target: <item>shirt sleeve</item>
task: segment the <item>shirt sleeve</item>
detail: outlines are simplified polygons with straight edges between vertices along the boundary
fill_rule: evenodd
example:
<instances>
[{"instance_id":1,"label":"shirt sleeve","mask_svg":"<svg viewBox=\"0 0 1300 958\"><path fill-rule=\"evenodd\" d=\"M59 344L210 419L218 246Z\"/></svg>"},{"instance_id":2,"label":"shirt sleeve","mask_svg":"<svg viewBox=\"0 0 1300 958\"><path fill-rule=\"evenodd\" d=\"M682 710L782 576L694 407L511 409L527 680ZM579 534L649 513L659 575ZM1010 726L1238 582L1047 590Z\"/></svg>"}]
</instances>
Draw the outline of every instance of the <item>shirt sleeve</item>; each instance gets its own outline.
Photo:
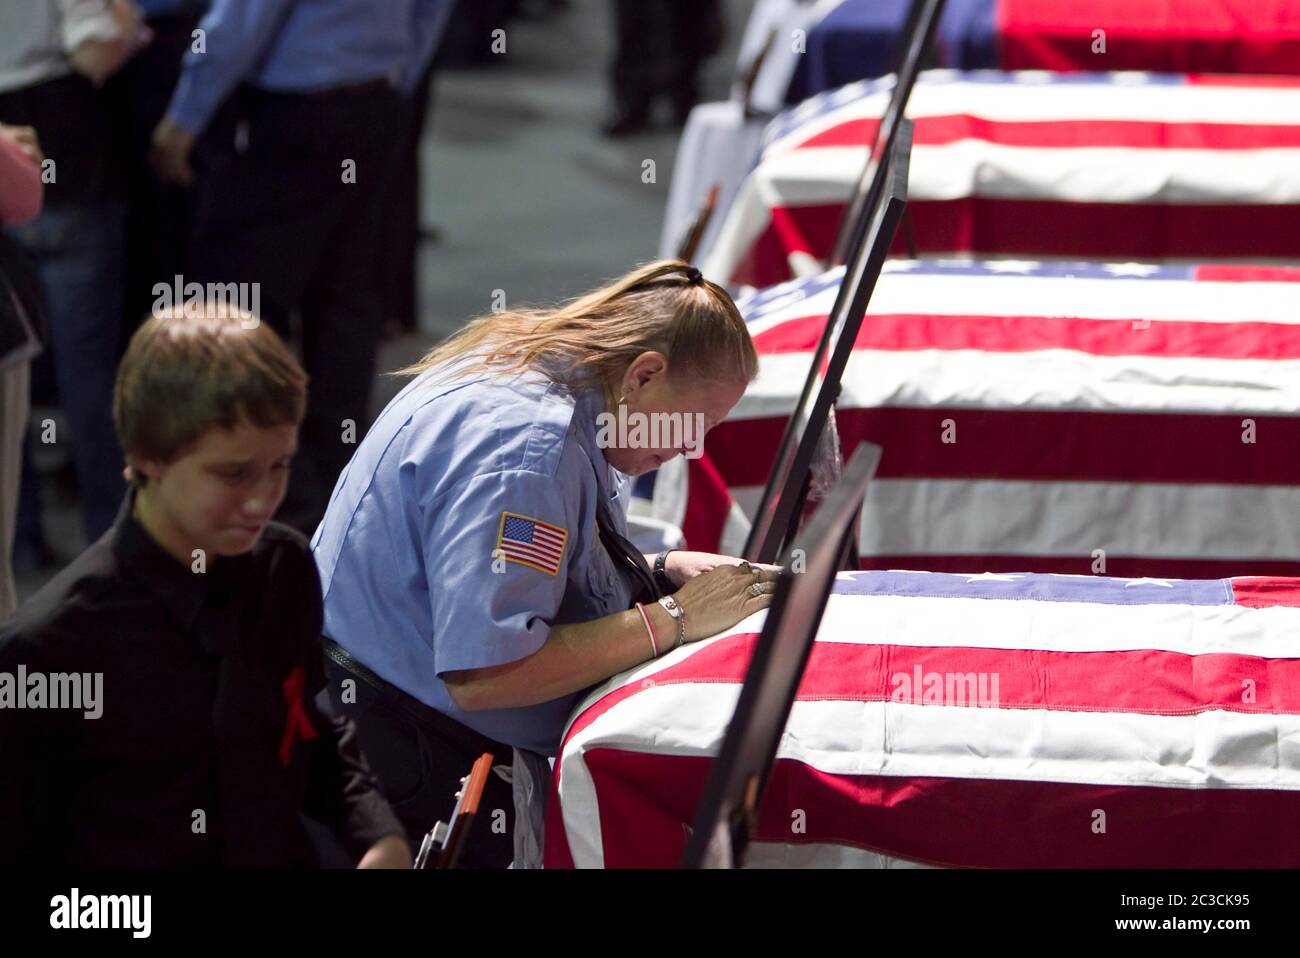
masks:
<instances>
[{"instance_id":1,"label":"shirt sleeve","mask_svg":"<svg viewBox=\"0 0 1300 958\"><path fill-rule=\"evenodd\" d=\"M436 51L445 32L452 5L451 0L416 0L413 10L414 21L412 25L413 57L403 78L402 92L409 96L416 92L420 79Z\"/></svg>"},{"instance_id":2,"label":"shirt sleeve","mask_svg":"<svg viewBox=\"0 0 1300 958\"><path fill-rule=\"evenodd\" d=\"M556 478L531 471L501 471L472 477L430 504L422 504L423 547L433 626L432 644L439 677L449 671L493 667L532 655L545 643L564 596L578 513L576 491L564 488Z\"/></svg>"},{"instance_id":3,"label":"shirt sleeve","mask_svg":"<svg viewBox=\"0 0 1300 958\"><path fill-rule=\"evenodd\" d=\"M353 722L345 716L330 716L317 706L317 695L326 685L321 641L322 603L318 573L306 542L295 540L293 551L307 604L306 614L302 617L303 637L301 664L305 672L302 704L308 720L318 734L311 744L308 774L303 801L303 812L330 828L356 862L377 840L390 835L404 836L404 829L385 798L360 748Z\"/></svg>"},{"instance_id":4,"label":"shirt sleeve","mask_svg":"<svg viewBox=\"0 0 1300 958\"><path fill-rule=\"evenodd\" d=\"M345 846L354 861L358 861L371 846L380 839L392 835L405 837L405 831L383 794L360 749L354 723L345 716L330 716L316 707L314 693L325 686L321 675L305 702L309 719L319 734L312 744L311 763L304 802L304 813L326 825Z\"/></svg>"},{"instance_id":5,"label":"shirt sleeve","mask_svg":"<svg viewBox=\"0 0 1300 958\"><path fill-rule=\"evenodd\" d=\"M253 67L274 39L293 5L294 0L216 0L198 25L205 35L205 50L201 54L191 50L185 57L181 75L167 111L168 118L185 130L197 134L204 130L221 104L236 86L248 77Z\"/></svg>"}]
</instances>

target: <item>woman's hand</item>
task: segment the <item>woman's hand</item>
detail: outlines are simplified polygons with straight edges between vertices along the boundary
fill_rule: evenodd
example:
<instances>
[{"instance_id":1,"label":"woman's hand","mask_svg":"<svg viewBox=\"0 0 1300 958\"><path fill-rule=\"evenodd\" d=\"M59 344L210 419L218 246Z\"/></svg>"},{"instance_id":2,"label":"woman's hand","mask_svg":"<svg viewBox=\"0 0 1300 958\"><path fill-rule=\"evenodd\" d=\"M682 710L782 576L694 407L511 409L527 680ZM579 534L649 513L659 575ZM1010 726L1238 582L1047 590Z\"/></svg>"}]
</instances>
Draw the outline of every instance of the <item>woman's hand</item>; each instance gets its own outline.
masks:
<instances>
[{"instance_id":1,"label":"woman's hand","mask_svg":"<svg viewBox=\"0 0 1300 958\"><path fill-rule=\"evenodd\" d=\"M391 835L377 840L367 851L357 866L358 869L412 869L412 859L409 845L404 837Z\"/></svg>"},{"instance_id":2,"label":"woman's hand","mask_svg":"<svg viewBox=\"0 0 1300 958\"><path fill-rule=\"evenodd\" d=\"M710 569L693 576L674 596L685 612L685 641L695 641L716 634L730 628L748 616L770 605L779 571L775 567L715 562ZM709 556L715 560L724 560L723 556ZM692 553L697 556L709 554Z\"/></svg>"},{"instance_id":3,"label":"woman's hand","mask_svg":"<svg viewBox=\"0 0 1300 958\"><path fill-rule=\"evenodd\" d=\"M695 552L683 550L674 550L665 558L665 571L672 582L679 588L695 577L721 566L735 566L744 561L740 558L704 552ZM779 570L777 566L755 564L756 567L766 570Z\"/></svg>"}]
</instances>

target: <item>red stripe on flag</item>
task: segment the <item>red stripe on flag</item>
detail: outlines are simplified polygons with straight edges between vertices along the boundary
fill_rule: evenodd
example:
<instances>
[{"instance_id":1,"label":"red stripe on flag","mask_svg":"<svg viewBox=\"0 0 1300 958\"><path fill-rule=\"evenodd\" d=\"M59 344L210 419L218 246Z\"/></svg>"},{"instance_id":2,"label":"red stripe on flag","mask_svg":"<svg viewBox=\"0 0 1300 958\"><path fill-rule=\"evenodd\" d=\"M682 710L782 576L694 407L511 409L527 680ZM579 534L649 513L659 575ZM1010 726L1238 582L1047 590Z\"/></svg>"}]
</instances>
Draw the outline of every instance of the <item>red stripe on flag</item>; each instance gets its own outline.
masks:
<instances>
[{"instance_id":1,"label":"red stripe on flag","mask_svg":"<svg viewBox=\"0 0 1300 958\"><path fill-rule=\"evenodd\" d=\"M1057 652L1048 650L902 646L817 642L813 648L796 700L888 701L896 687L890 680L897 673L913 675L916 665L924 673L997 673L999 707L1073 711L1082 710L1176 715L1211 710L1274 714L1300 714L1300 659L1282 659L1222 653L1189 654L1145 649L1117 652ZM674 684L741 684L758 638L756 633L735 633L716 642L643 682L621 686L588 707L571 725L565 743L614 706L650 687ZM1241 701L1242 680L1254 680L1256 701L1248 705Z\"/></svg>"},{"instance_id":2,"label":"red stripe on flag","mask_svg":"<svg viewBox=\"0 0 1300 958\"><path fill-rule=\"evenodd\" d=\"M1271 74L1258 73L1252 74L1195 73L1186 73L1182 79L1188 85L1244 87L1300 87L1300 76L1286 75L1280 72ZM1293 65L1300 67L1300 60ZM1292 0L1283 0L1288 3Z\"/></svg>"},{"instance_id":3,"label":"red stripe on flag","mask_svg":"<svg viewBox=\"0 0 1300 958\"><path fill-rule=\"evenodd\" d=\"M958 687L941 689L937 705L1175 715L1217 710L1247 713L1300 714L1300 659L1283 659L1223 653L1189 654L1152 649L1070 652L1035 649L1003 649L816 642L797 695L798 701L899 701L922 705L928 676L984 676L983 691L971 690L964 698ZM730 635L650 679L651 685L691 683L742 683L758 637L756 633ZM1256 701L1242 703L1243 681L1254 682ZM996 701L985 704L985 691L994 693ZM914 688L919 676L924 688ZM942 699L957 692L952 702Z\"/></svg>"},{"instance_id":4,"label":"red stripe on flag","mask_svg":"<svg viewBox=\"0 0 1300 958\"><path fill-rule=\"evenodd\" d=\"M1297 205L1228 204L1216 205L1137 203L1078 203L1049 199L1005 199L966 197L951 201L909 199L909 211L918 252L1006 253L1031 258L1066 256L1084 259L1240 259L1256 257L1300 258L1300 231L1293 228L1300 215ZM770 208L770 221L738 263L732 280L762 287L792 278L787 255L798 251L823 259L830 251L844 209L840 203ZM906 254L902 232L892 248L895 255Z\"/></svg>"},{"instance_id":5,"label":"red stripe on flag","mask_svg":"<svg viewBox=\"0 0 1300 958\"><path fill-rule=\"evenodd\" d=\"M1197 281L1227 282L1300 282L1300 267L1272 266L1252 266L1221 264L1203 264L1195 267L1195 274ZM1300 86L1300 77L1296 81Z\"/></svg>"},{"instance_id":6,"label":"red stripe on flag","mask_svg":"<svg viewBox=\"0 0 1300 958\"><path fill-rule=\"evenodd\" d=\"M1176 320L1104 319L1071 317L980 315L868 314L855 341L855 349L890 350L978 350L992 352L1019 352L1060 348L1077 350L1094 355L1130 355L1272 360L1300 358L1300 325L1260 322L1218 323ZM762 355L813 351L827 322L824 314L789 319L754 336L755 345Z\"/></svg>"},{"instance_id":7,"label":"red stripe on flag","mask_svg":"<svg viewBox=\"0 0 1300 958\"><path fill-rule=\"evenodd\" d=\"M877 474L880 479L923 478L1073 481L1156 482L1296 485L1300 480L1295 463L1295 450L1300 448L1300 418L1233 414L1148 413L876 407L836 409L842 447L849 451L866 439L886 449ZM707 456L729 488L764 486L784 428L784 418L726 420L711 430L706 440ZM1243 416L1255 421L1255 443L1243 443ZM946 419L954 421L958 442L943 443Z\"/></svg>"},{"instance_id":8,"label":"red stripe on flag","mask_svg":"<svg viewBox=\"0 0 1300 958\"><path fill-rule=\"evenodd\" d=\"M1300 843L1289 839L1289 825L1300 813L1300 793L1283 790L1175 788L982 779L833 775L789 759L775 762L753 840L786 844L840 844L933 864L970 867L1183 868L1300 867ZM642 753L602 747L586 752L584 759L595 783L606 867L671 867L679 863L713 759L707 757ZM1097 809L1105 811L1105 833L1093 832Z\"/></svg>"},{"instance_id":9,"label":"red stripe on flag","mask_svg":"<svg viewBox=\"0 0 1300 958\"><path fill-rule=\"evenodd\" d=\"M1082 258L1120 259L1131 258L1243 258L1257 256L1295 257L1300 254L1300 230L1294 229L1300 210L1296 205L1237 204L1077 203L1046 199L1000 199L969 197L957 200L909 202L919 248L927 250L988 250L1020 254L1063 255L1087 254Z\"/></svg>"},{"instance_id":10,"label":"red stripe on flag","mask_svg":"<svg viewBox=\"0 0 1300 958\"><path fill-rule=\"evenodd\" d=\"M560 557L560 552L553 550L532 549L507 540L502 544L502 551L508 556L516 556L544 562L552 566Z\"/></svg>"},{"instance_id":11,"label":"red stripe on flag","mask_svg":"<svg viewBox=\"0 0 1300 958\"><path fill-rule=\"evenodd\" d=\"M1230 583L1236 604L1249 607L1270 607L1275 606L1300 607L1300 578L1261 577L1259 578L1234 578Z\"/></svg>"},{"instance_id":12,"label":"red stripe on flag","mask_svg":"<svg viewBox=\"0 0 1300 958\"><path fill-rule=\"evenodd\" d=\"M1098 148L1241 150L1300 147L1300 125L1245 123L1183 123L1129 120L1067 119L1013 121L997 120L966 114L915 117L914 146L941 146L964 140L981 140L1007 147L1057 149ZM874 118L853 118L814 134L792 147L798 149L833 147L863 147L873 141L880 120Z\"/></svg>"},{"instance_id":13,"label":"red stripe on flag","mask_svg":"<svg viewBox=\"0 0 1300 958\"><path fill-rule=\"evenodd\" d=\"M726 484L711 461L705 455L687 461L687 482L688 494L682 528L687 547L696 551L716 552L720 548L721 538L730 509L732 500Z\"/></svg>"},{"instance_id":14,"label":"red stripe on flag","mask_svg":"<svg viewBox=\"0 0 1300 958\"><path fill-rule=\"evenodd\" d=\"M796 217L795 211L785 207L773 207L768 210L769 224L758 235L736 264L731 277L733 283L762 287L776 284L792 278L788 256L791 251L808 251L812 249L803 231L808 224L801 222L804 212L819 207L800 207ZM818 217L817 228L821 230L830 229L830 238L819 235L817 239L821 257L827 256L839 221L837 217L832 227L830 217ZM843 206L825 206L828 211L838 211L842 217Z\"/></svg>"},{"instance_id":15,"label":"red stripe on flag","mask_svg":"<svg viewBox=\"0 0 1300 958\"><path fill-rule=\"evenodd\" d=\"M1135 3L1130 0L1090 0L1085 4L1063 0L999 0L995 6L1000 66L1006 70L1041 69L1061 71L1132 70L1177 73L1200 72L1230 74L1292 74L1300 72L1300 29L1292 0L1160 0ZM1104 54L1096 45L1098 28L1104 28Z\"/></svg>"}]
</instances>

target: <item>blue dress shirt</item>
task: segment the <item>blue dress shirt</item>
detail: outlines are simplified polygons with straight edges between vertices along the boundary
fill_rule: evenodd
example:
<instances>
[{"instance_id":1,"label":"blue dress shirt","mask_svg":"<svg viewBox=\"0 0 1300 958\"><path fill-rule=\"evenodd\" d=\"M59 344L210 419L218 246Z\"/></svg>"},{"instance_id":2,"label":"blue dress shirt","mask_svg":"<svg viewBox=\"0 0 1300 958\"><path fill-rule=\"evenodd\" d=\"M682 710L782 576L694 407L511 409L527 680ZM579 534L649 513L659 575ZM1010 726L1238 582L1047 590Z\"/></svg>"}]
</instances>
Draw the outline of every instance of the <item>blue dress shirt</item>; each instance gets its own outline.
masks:
<instances>
[{"instance_id":1,"label":"blue dress shirt","mask_svg":"<svg viewBox=\"0 0 1300 958\"><path fill-rule=\"evenodd\" d=\"M630 480L608 464L596 441L596 416L605 406L599 390L573 390L535 373L516 378L482 377L447 384L444 370L433 370L412 381L381 413L339 479L312 545L323 583L326 634L386 681L482 734L513 746L552 756L581 692L531 707L463 712L456 707L442 679L447 671L501 666L540 650L554 624L587 621L630 608L632 588L598 539L596 515L601 508L615 529L625 534ZM506 528L507 513L537 520L564 531L564 545L554 566L502 558L501 536L520 530L517 522Z\"/></svg>"},{"instance_id":2,"label":"blue dress shirt","mask_svg":"<svg viewBox=\"0 0 1300 958\"><path fill-rule=\"evenodd\" d=\"M180 79L166 115L189 132L202 132L224 99L242 82L276 92L308 92L388 78L407 95L413 92L441 37L452 5L450 0L214 0L198 27L205 32L205 52L187 52Z\"/></svg>"}]
</instances>

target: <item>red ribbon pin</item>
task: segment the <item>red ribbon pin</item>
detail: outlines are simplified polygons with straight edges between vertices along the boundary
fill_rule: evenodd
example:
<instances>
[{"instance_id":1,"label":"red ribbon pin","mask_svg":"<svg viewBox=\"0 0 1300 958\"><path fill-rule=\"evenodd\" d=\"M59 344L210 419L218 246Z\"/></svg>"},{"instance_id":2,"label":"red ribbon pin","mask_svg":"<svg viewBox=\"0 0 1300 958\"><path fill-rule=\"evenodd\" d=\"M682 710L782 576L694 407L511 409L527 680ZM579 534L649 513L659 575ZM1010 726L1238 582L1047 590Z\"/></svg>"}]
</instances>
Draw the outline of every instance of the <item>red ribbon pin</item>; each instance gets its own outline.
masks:
<instances>
[{"instance_id":1,"label":"red ribbon pin","mask_svg":"<svg viewBox=\"0 0 1300 958\"><path fill-rule=\"evenodd\" d=\"M302 702L302 695L305 682L305 673L302 666L295 668L283 682L282 687L287 709L286 723L279 749L279 759L282 766L288 768L293 745L299 736L306 741L316 738L318 734L307 715Z\"/></svg>"}]
</instances>

